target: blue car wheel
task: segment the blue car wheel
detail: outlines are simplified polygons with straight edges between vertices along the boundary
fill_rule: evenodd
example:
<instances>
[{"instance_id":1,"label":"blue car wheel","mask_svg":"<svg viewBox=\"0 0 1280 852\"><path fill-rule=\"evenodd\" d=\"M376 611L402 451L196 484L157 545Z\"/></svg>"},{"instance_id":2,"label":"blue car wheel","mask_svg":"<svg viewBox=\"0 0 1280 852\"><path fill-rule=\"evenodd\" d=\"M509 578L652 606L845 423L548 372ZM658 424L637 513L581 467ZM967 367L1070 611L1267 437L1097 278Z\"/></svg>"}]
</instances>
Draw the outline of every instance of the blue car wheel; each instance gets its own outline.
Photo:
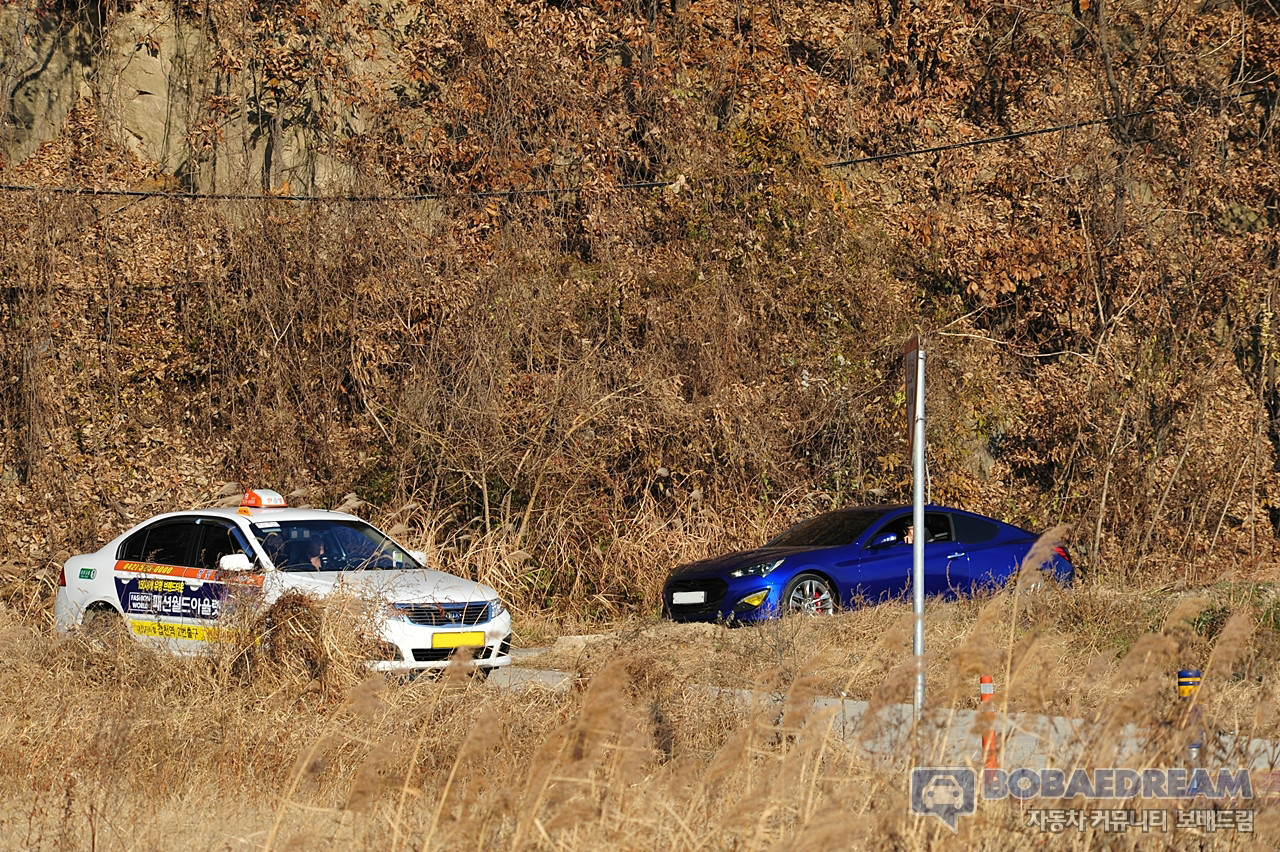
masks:
<instances>
[{"instance_id":1,"label":"blue car wheel","mask_svg":"<svg viewBox=\"0 0 1280 852\"><path fill-rule=\"evenodd\" d=\"M801 573L791 580L784 592L782 600L785 611L809 615L832 615L836 608L836 600L830 584L825 578L813 573Z\"/></svg>"}]
</instances>

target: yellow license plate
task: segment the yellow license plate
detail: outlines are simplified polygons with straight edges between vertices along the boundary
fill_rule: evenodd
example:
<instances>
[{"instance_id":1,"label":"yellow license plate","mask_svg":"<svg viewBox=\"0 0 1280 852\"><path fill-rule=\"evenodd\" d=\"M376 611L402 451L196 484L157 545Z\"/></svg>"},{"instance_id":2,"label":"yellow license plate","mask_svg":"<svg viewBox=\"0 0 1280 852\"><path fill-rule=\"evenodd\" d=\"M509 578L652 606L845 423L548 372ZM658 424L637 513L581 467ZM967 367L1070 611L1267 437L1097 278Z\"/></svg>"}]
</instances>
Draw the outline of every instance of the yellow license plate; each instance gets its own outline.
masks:
<instances>
[{"instance_id":1,"label":"yellow license plate","mask_svg":"<svg viewBox=\"0 0 1280 852\"><path fill-rule=\"evenodd\" d=\"M446 648L455 648L465 646L485 646L485 634L479 630L472 632L446 633L436 633L433 637L432 647L437 649Z\"/></svg>"}]
</instances>

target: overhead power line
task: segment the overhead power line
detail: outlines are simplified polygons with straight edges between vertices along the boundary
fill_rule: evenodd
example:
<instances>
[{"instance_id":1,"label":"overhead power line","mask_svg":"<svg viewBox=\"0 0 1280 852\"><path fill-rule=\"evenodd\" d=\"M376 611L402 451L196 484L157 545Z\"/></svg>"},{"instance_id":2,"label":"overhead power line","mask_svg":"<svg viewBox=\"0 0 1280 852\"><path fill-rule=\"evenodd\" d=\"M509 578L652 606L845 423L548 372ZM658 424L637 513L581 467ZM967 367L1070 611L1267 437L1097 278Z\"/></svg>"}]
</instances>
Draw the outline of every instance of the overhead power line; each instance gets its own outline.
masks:
<instances>
[{"instance_id":1,"label":"overhead power line","mask_svg":"<svg viewBox=\"0 0 1280 852\"><path fill-rule=\"evenodd\" d=\"M993 144L1034 136L1106 124L1155 113L1159 109L1153 108L1146 110L1128 113L1122 115L1016 132L954 143L867 156L823 164L825 168L836 168L914 156Z\"/></svg>"},{"instance_id":2,"label":"overhead power line","mask_svg":"<svg viewBox=\"0 0 1280 852\"><path fill-rule=\"evenodd\" d=\"M496 190L399 194L356 195L352 194L324 195L177 192L161 190L135 190L0 184L0 192L25 192L83 196L137 198L164 198L207 201L271 201L369 203L414 202L450 199L476 199L551 196L581 193L585 187L581 185L536 189L511 188ZM834 169L1001 143L1034 136L1062 132L1113 123L1160 112L1161 107L1090 120L1073 122L934 146L907 149L824 163L821 168ZM637 190L670 187L675 181L643 181L617 184L611 188ZM1265 88L1238 93L1240 97L1270 92Z\"/></svg>"},{"instance_id":3,"label":"overhead power line","mask_svg":"<svg viewBox=\"0 0 1280 852\"><path fill-rule=\"evenodd\" d=\"M62 195L134 198L168 198L186 200L235 201L352 202L378 203L441 200L449 198L472 198L479 199L518 196L547 196L578 193L584 189L582 185L555 188L527 189L514 188L497 190L403 194L356 195L352 194L324 195L177 192L169 190L135 190L5 184L0 184L0 192L26 192ZM649 181L613 185L617 189L661 188L671 185L672 181Z\"/></svg>"}]
</instances>

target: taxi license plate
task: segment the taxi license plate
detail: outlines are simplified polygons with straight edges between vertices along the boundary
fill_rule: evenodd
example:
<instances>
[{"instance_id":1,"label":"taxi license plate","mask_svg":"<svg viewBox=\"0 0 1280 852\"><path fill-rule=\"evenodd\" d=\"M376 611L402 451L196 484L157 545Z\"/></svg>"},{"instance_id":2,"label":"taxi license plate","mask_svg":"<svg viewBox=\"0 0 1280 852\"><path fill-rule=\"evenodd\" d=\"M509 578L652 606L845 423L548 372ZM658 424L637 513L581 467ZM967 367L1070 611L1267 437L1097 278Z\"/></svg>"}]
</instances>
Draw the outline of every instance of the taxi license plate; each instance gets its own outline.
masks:
<instances>
[{"instance_id":1,"label":"taxi license plate","mask_svg":"<svg viewBox=\"0 0 1280 852\"><path fill-rule=\"evenodd\" d=\"M672 604L679 605L698 604L705 603L706 599L706 591L688 591L686 592L674 592L672 595Z\"/></svg>"},{"instance_id":2,"label":"taxi license plate","mask_svg":"<svg viewBox=\"0 0 1280 852\"><path fill-rule=\"evenodd\" d=\"M436 649L449 648L455 648L465 646L485 646L485 634L479 630L471 632L447 633L435 633L432 640L432 647Z\"/></svg>"}]
</instances>

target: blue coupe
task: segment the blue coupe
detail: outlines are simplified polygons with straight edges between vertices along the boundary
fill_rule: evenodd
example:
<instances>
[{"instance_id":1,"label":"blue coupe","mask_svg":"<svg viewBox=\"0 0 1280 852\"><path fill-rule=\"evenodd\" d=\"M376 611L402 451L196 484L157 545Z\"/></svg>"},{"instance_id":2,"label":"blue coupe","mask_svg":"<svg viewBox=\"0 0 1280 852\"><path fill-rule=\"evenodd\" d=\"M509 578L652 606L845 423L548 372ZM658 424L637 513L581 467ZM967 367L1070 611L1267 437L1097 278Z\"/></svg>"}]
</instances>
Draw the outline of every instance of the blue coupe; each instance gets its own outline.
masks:
<instances>
[{"instance_id":1,"label":"blue coupe","mask_svg":"<svg viewBox=\"0 0 1280 852\"><path fill-rule=\"evenodd\" d=\"M791 612L817 615L908 596L913 562L913 512L911 506L878 506L836 510L801 521L761 547L686 564L673 570L663 589L664 614L676 621L757 621ZM924 593L952 598L1003 585L1016 573L1038 536L1026 530L978 514L931 505L924 511ZM1064 548L1055 547L1042 568L1065 586L1072 582L1075 571Z\"/></svg>"}]
</instances>

